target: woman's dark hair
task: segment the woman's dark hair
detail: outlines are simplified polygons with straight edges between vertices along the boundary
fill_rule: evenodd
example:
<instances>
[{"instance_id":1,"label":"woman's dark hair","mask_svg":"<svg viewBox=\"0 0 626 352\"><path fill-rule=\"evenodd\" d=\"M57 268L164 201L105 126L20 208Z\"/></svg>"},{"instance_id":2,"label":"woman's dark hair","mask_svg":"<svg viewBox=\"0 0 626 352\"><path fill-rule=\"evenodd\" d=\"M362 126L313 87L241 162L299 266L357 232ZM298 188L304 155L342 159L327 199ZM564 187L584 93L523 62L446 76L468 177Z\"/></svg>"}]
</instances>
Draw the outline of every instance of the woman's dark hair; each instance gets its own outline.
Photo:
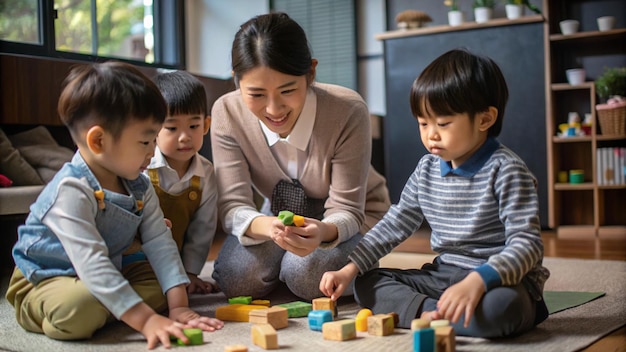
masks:
<instances>
[{"instance_id":1,"label":"woman's dark hair","mask_svg":"<svg viewBox=\"0 0 626 352\"><path fill-rule=\"evenodd\" d=\"M256 16L244 23L236 34L233 42L231 55L232 59L232 67L235 83L238 84L240 78L247 72L252 69L265 66L282 73L295 76L307 75L311 69L311 51L304 31L300 25L284 13L278 12Z\"/></svg>"},{"instance_id":2,"label":"woman's dark hair","mask_svg":"<svg viewBox=\"0 0 626 352\"><path fill-rule=\"evenodd\" d=\"M136 120L141 121L151 119L156 122L163 123L166 115L167 108L161 93L153 81L132 65L120 62L111 61L103 63L79 65L73 68L64 81L58 104L58 112L63 122L76 140L80 131L95 125L99 125L116 139L120 137L123 130L129 121Z\"/></svg>"},{"instance_id":3,"label":"woman's dark hair","mask_svg":"<svg viewBox=\"0 0 626 352\"><path fill-rule=\"evenodd\" d=\"M455 49L447 52L436 59L426 67L412 85L410 96L410 104L412 113L415 117L422 116L441 116L465 113L473 120L476 114L487 110L491 105L498 110L498 115L494 125L488 130L488 135L494 137L500 134L506 105L508 98L508 88L502 72L498 66L492 59L476 55L462 49Z\"/></svg>"},{"instance_id":4,"label":"woman's dark hair","mask_svg":"<svg viewBox=\"0 0 626 352\"><path fill-rule=\"evenodd\" d=\"M186 71L174 71L172 72L160 73L155 78L156 83L160 90L165 100L168 107L168 116L183 114L201 114L204 116L208 115L207 99L204 85L197 77Z\"/></svg>"}]
</instances>

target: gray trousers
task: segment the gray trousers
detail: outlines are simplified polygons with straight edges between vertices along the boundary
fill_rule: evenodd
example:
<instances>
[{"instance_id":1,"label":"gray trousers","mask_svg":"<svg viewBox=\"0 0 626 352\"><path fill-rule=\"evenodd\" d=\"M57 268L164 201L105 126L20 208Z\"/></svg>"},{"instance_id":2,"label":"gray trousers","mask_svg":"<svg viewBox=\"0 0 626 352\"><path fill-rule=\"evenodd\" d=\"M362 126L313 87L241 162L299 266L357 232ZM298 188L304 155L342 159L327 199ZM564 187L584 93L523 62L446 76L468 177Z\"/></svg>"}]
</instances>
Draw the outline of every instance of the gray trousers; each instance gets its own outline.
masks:
<instances>
[{"instance_id":1,"label":"gray trousers","mask_svg":"<svg viewBox=\"0 0 626 352\"><path fill-rule=\"evenodd\" d=\"M471 271L454 266L438 263L436 259L432 264L425 264L420 270L374 269L355 279L354 292L356 301L363 307L371 309L375 314L395 312L400 316L399 327L409 328L413 319L420 316L423 311L434 311L439 298L448 287L460 281L468 275ZM476 308L468 328L463 326L464 314L457 323L452 325L457 335L490 338L518 335L533 328L534 326L547 318L547 310L543 301L535 301L522 283L515 286L501 286L486 292Z\"/></svg>"},{"instance_id":2,"label":"gray trousers","mask_svg":"<svg viewBox=\"0 0 626 352\"><path fill-rule=\"evenodd\" d=\"M250 246L243 246L235 236L228 235L219 253L214 266L213 278L227 297L248 296L255 298L265 297L283 281L293 294L305 300L310 300L323 296L319 288L319 283L324 272L338 270L347 264L349 255L363 236L358 234L347 241L342 243L331 249L317 249L305 257L301 257L282 249L272 241L267 241L261 244ZM343 295L351 295L353 290L349 289Z\"/></svg>"}]
</instances>

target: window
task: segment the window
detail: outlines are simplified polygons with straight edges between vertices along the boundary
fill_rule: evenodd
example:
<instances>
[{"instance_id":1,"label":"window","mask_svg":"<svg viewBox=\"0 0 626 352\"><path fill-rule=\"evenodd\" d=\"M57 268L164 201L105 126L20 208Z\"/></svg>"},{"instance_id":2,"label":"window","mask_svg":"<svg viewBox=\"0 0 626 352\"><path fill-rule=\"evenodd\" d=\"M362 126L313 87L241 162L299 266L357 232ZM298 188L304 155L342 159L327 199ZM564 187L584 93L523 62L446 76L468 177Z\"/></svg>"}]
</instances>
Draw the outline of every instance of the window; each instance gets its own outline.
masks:
<instances>
[{"instance_id":1,"label":"window","mask_svg":"<svg viewBox=\"0 0 626 352\"><path fill-rule=\"evenodd\" d=\"M357 90L357 62L355 9L353 0L273 0L270 7L275 11L280 11L286 13L303 27L311 46L312 54L319 62L316 72L316 80L321 82L332 83Z\"/></svg>"},{"instance_id":2,"label":"window","mask_svg":"<svg viewBox=\"0 0 626 352\"><path fill-rule=\"evenodd\" d=\"M112 58L144 64L153 64L161 67L184 68L183 0L5 0L0 3L0 51L84 60L91 60L95 57Z\"/></svg>"}]
</instances>

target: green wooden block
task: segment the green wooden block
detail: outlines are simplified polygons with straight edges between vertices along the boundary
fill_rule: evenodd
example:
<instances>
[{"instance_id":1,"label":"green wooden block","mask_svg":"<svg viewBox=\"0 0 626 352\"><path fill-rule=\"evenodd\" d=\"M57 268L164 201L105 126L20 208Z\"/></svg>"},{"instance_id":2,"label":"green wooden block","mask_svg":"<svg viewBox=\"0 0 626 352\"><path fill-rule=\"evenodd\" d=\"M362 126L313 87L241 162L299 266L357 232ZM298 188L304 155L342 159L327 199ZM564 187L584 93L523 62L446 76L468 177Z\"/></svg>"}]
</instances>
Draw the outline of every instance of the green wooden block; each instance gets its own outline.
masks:
<instances>
[{"instance_id":1,"label":"green wooden block","mask_svg":"<svg viewBox=\"0 0 626 352\"><path fill-rule=\"evenodd\" d=\"M183 333L189 338L189 344L185 344L181 339L177 338L177 345L183 346L196 345L203 345L204 341L203 340L203 334L201 329L195 328L186 328L188 329L183 329Z\"/></svg>"},{"instance_id":2,"label":"green wooden block","mask_svg":"<svg viewBox=\"0 0 626 352\"><path fill-rule=\"evenodd\" d=\"M309 313L312 309L312 304L310 303L299 301L296 301L282 304L278 304L278 306L286 308L288 312L288 317L290 318L303 317L307 317Z\"/></svg>"},{"instance_id":3,"label":"green wooden block","mask_svg":"<svg viewBox=\"0 0 626 352\"><path fill-rule=\"evenodd\" d=\"M229 304L250 304L252 301L252 297L250 296L240 296L236 297L233 297L228 299Z\"/></svg>"}]
</instances>

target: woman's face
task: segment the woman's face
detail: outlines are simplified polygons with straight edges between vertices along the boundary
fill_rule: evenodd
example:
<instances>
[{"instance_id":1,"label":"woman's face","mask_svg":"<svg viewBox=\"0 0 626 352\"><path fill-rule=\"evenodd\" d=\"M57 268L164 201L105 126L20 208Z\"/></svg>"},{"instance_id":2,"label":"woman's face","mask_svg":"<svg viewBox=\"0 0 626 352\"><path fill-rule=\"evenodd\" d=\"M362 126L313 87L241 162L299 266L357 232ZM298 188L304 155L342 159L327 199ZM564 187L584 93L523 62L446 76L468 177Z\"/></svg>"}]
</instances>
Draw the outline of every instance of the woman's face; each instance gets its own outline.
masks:
<instances>
[{"instance_id":1,"label":"woman's face","mask_svg":"<svg viewBox=\"0 0 626 352\"><path fill-rule=\"evenodd\" d=\"M264 66L252 69L240 77L239 85L244 102L250 111L272 131L284 138L290 134L303 108L306 98L309 80L307 75L299 76L288 75Z\"/></svg>"}]
</instances>

